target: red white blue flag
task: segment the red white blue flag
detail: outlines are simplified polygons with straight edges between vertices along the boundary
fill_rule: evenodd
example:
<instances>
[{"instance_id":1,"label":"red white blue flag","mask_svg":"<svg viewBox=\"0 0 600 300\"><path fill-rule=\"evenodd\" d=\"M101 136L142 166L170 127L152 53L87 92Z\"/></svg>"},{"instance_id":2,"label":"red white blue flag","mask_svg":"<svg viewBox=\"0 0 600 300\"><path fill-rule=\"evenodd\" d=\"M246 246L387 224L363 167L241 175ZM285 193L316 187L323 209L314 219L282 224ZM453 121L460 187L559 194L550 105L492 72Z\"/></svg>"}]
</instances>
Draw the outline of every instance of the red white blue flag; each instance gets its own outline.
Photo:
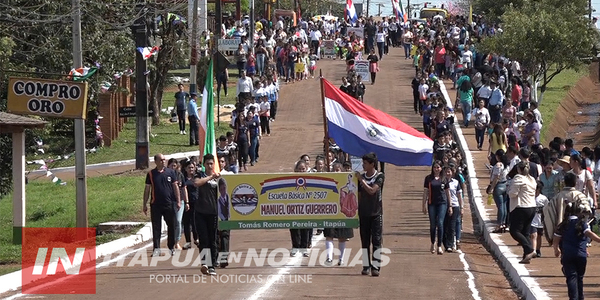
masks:
<instances>
[{"instance_id":1,"label":"red white blue flag","mask_svg":"<svg viewBox=\"0 0 600 300\"><path fill-rule=\"evenodd\" d=\"M355 24L358 22L358 18L355 7L352 0L346 0L346 11L347 17L349 21L351 24Z\"/></svg>"},{"instance_id":2,"label":"red white blue flag","mask_svg":"<svg viewBox=\"0 0 600 300\"><path fill-rule=\"evenodd\" d=\"M370 152L374 152L380 161L399 166L430 166L433 158L433 142L429 137L399 120L383 112L362 103L344 93L325 79L321 79L323 83L325 108L329 137L334 139L343 151L352 155L360 157Z\"/></svg>"},{"instance_id":3,"label":"red white blue flag","mask_svg":"<svg viewBox=\"0 0 600 300\"><path fill-rule=\"evenodd\" d=\"M395 15L398 21L407 22L408 20L408 16L405 12L401 2L401 0L392 0L392 5L394 12Z\"/></svg>"}]
</instances>

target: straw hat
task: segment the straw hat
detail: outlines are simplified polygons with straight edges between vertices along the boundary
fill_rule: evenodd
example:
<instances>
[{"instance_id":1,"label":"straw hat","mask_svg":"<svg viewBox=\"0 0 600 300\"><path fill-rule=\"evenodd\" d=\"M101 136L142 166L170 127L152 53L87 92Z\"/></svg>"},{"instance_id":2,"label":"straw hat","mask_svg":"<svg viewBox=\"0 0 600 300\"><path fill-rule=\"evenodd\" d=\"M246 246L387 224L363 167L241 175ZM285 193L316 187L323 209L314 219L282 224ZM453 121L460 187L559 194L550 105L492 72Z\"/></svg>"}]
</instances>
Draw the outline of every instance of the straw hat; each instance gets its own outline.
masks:
<instances>
[{"instance_id":1,"label":"straw hat","mask_svg":"<svg viewBox=\"0 0 600 300\"><path fill-rule=\"evenodd\" d=\"M570 164L570 156L564 156L560 159L558 159L558 162L561 162L566 164Z\"/></svg>"}]
</instances>

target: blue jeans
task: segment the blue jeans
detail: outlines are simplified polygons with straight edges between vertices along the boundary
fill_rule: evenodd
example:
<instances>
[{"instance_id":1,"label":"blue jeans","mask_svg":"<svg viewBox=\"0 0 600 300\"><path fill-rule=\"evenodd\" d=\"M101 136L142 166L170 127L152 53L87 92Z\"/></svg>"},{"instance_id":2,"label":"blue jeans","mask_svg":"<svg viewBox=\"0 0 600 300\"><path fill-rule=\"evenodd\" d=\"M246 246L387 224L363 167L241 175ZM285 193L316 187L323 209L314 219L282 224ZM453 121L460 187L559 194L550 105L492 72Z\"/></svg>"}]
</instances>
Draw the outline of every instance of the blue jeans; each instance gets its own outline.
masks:
<instances>
[{"instance_id":1,"label":"blue jeans","mask_svg":"<svg viewBox=\"0 0 600 300\"><path fill-rule=\"evenodd\" d=\"M561 264L563 265L562 270L565 277L568 289L568 295L570 300L577 300L584 299L583 290L583 279L586 269L587 261L587 257L567 257L563 256L561 259Z\"/></svg>"},{"instance_id":2,"label":"blue jeans","mask_svg":"<svg viewBox=\"0 0 600 300\"><path fill-rule=\"evenodd\" d=\"M381 60L383 56L384 52L384 47L385 43L383 42L377 42L377 46L378 50L379 58Z\"/></svg>"},{"instance_id":3,"label":"blue jeans","mask_svg":"<svg viewBox=\"0 0 600 300\"><path fill-rule=\"evenodd\" d=\"M405 58L407 59L410 57L411 47L412 49L412 44L410 43L403 43L404 50L405 54Z\"/></svg>"},{"instance_id":4,"label":"blue jeans","mask_svg":"<svg viewBox=\"0 0 600 300\"><path fill-rule=\"evenodd\" d=\"M508 197L506 193L507 191L507 187L506 182L501 182L503 183L498 182L495 187L493 191L493 197L498 210L497 215L497 225L508 225Z\"/></svg>"},{"instance_id":5,"label":"blue jeans","mask_svg":"<svg viewBox=\"0 0 600 300\"><path fill-rule=\"evenodd\" d=\"M183 214L185 209L185 205L183 202L183 198L181 201L181 206L178 211L176 205L177 204L173 204L175 212L176 217L175 222L175 243L179 242L183 233L183 228L182 224Z\"/></svg>"},{"instance_id":6,"label":"blue jeans","mask_svg":"<svg viewBox=\"0 0 600 300\"><path fill-rule=\"evenodd\" d=\"M257 73L262 76L263 72L264 74L265 64L265 59L266 57L264 53L258 53L256 59L257 57L256 63L257 69Z\"/></svg>"},{"instance_id":7,"label":"blue jeans","mask_svg":"<svg viewBox=\"0 0 600 300\"><path fill-rule=\"evenodd\" d=\"M482 147L485 139L485 133L486 129L484 128L481 129L475 128L475 135L477 143L477 147L480 148Z\"/></svg>"},{"instance_id":8,"label":"blue jeans","mask_svg":"<svg viewBox=\"0 0 600 300\"><path fill-rule=\"evenodd\" d=\"M256 156L257 153L256 153L258 142L258 135L256 135L250 137L250 142L251 144L249 148L249 152L250 158L251 163L255 162L257 157Z\"/></svg>"},{"instance_id":9,"label":"blue jeans","mask_svg":"<svg viewBox=\"0 0 600 300\"><path fill-rule=\"evenodd\" d=\"M436 231L437 233L437 246L441 248L442 244L444 235L443 226L444 228L444 221L447 211L447 203L440 204L428 204L428 210L430 225L430 234L431 244L435 243L436 237Z\"/></svg>"},{"instance_id":10,"label":"blue jeans","mask_svg":"<svg viewBox=\"0 0 600 300\"><path fill-rule=\"evenodd\" d=\"M286 73L286 80L294 79L295 77L294 62L290 63L288 63L286 64L287 68Z\"/></svg>"},{"instance_id":11,"label":"blue jeans","mask_svg":"<svg viewBox=\"0 0 600 300\"><path fill-rule=\"evenodd\" d=\"M445 227L445 233L444 248L451 248L455 247L455 236L458 241L459 237L458 233L459 231L457 228L458 220L460 217L461 212L460 211L460 207L456 206L456 207L452 206L452 216L446 215L445 220L444 229Z\"/></svg>"},{"instance_id":12,"label":"blue jeans","mask_svg":"<svg viewBox=\"0 0 600 300\"><path fill-rule=\"evenodd\" d=\"M462 112L464 124L466 126L468 126L470 118L471 118L471 112L472 106L471 102L465 101L461 101Z\"/></svg>"}]
</instances>

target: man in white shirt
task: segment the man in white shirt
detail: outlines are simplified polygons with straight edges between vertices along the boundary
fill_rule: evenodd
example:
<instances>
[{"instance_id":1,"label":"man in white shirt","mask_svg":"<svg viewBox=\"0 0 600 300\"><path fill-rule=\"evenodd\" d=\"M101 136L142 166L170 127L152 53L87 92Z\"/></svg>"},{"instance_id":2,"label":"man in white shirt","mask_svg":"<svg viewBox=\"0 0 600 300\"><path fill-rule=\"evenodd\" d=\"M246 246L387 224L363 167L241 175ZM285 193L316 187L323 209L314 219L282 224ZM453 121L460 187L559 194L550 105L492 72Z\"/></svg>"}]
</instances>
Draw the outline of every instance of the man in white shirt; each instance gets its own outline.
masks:
<instances>
[{"instance_id":1,"label":"man in white shirt","mask_svg":"<svg viewBox=\"0 0 600 300\"><path fill-rule=\"evenodd\" d=\"M310 31L311 49L311 53L313 53L317 55L317 57L320 57L319 49L320 41L322 37L322 35L320 31L319 31L315 26L311 32Z\"/></svg>"},{"instance_id":2,"label":"man in white shirt","mask_svg":"<svg viewBox=\"0 0 600 300\"><path fill-rule=\"evenodd\" d=\"M252 96L253 86L253 82L251 78L246 76L246 71L244 70L243 69L239 79L237 83L236 92L238 102L245 103L246 103L251 100Z\"/></svg>"}]
</instances>

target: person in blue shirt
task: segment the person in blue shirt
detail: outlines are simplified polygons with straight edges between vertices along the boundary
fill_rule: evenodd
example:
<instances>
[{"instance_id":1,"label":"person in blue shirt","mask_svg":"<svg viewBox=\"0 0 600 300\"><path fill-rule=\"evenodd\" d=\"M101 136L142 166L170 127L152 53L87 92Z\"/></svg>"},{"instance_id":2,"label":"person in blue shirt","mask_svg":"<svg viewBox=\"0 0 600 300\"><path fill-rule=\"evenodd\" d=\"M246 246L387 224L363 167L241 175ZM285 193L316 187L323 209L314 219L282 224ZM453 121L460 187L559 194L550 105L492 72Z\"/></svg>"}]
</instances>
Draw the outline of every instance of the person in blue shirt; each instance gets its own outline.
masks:
<instances>
[{"instance_id":1,"label":"person in blue shirt","mask_svg":"<svg viewBox=\"0 0 600 300\"><path fill-rule=\"evenodd\" d=\"M586 269L588 252L587 254L587 248L588 238L600 243L600 237L590 230L587 218L582 205L576 202L569 202L565 209L565 218L558 227L553 238L553 243L554 252L556 257L561 257L562 270L566 280L568 291L569 300L580 300L584 299L583 290L583 279Z\"/></svg>"},{"instance_id":2,"label":"person in blue shirt","mask_svg":"<svg viewBox=\"0 0 600 300\"><path fill-rule=\"evenodd\" d=\"M498 83L495 78L490 81L490 88L492 91L488 104L488 108L490 115L492 123L500 123L501 119L501 109L503 105L504 100L504 96L502 90L498 88Z\"/></svg>"},{"instance_id":3,"label":"person in blue shirt","mask_svg":"<svg viewBox=\"0 0 600 300\"><path fill-rule=\"evenodd\" d=\"M199 145L198 134L199 136L199 127L200 117L198 113L198 107L196 102L197 100L197 93L193 92L195 93L191 93L191 98L188 104L188 118L190 125L190 146Z\"/></svg>"}]
</instances>

